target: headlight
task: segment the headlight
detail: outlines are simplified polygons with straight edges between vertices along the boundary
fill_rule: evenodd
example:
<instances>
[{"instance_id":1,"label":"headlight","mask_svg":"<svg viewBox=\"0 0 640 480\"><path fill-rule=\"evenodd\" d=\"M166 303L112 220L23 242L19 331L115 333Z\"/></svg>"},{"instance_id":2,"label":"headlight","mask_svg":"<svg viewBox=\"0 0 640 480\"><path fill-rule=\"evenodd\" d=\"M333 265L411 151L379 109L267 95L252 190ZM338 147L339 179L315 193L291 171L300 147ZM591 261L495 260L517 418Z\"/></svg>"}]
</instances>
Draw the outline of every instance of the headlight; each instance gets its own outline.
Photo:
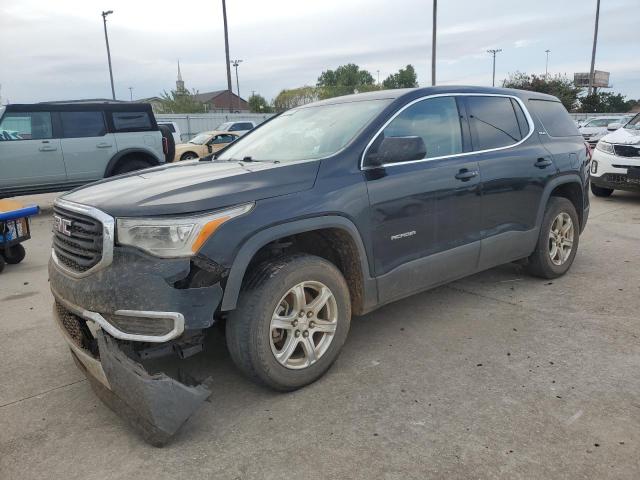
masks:
<instances>
[{"instance_id":1,"label":"headlight","mask_svg":"<svg viewBox=\"0 0 640 480\"><path fill-rule=\"evenodd\" d=\"M117 240L119 244L137 247L159 257L181 257L190 256L197 252L210 236L225 222L250 211L255 204L251 203L202 215L174 217L139 218L117 218Z\"/></svg>"},{"instance_id":2,"label":"headlight","mask_svg":"<svg viewBox=\"0 0 640 480\"><path fill-rule=\"evenodd\" d=\"M614 155L615 153L614 149L613 144L600 140L596 145L596 149L597 149L603 152Z\"/></svg>"}]
</instances>

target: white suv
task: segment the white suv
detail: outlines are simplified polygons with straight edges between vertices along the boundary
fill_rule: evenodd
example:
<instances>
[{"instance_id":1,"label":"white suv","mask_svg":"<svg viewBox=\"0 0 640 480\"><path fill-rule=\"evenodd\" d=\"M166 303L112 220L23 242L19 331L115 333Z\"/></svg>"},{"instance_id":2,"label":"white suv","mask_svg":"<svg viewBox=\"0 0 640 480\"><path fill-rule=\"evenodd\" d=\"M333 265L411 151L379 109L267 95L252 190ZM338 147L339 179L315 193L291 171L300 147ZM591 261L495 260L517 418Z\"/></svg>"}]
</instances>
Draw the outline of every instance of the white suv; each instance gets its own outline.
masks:
<instances>
[{"instance_id":1,"label":"white suv","mask_svg":"<svg viewBox=\"0 0 640 480\"><path fill-rule=\"evenodd\" d=\"M222 131L233 132L239 135L243 135L257 126L254 121L236 121L234 122L226 122L221 124L216 127L215 131Z\"/></svg>"},{"instance_id":2,"label":"white suv","mask_svg":"<svg viewBox=\"0 0 640 480\"><path fill-rule=\"evenodd\" d=\"M103 178L161 164L173 158L174 141L168 128L158 126L149 104L115 103L42 103L38 104L12 104L0 108L0 150L0 197L67 190Z\"/></svg>"},{"instance_id":3,"label":"white suv","mask_svg":"<svg viewBox=\"0 0 640 480\"><path fill-rule=\"evenodd\" d=\"M591 173L591 189L594 195L604 197L610 196L614 190L624 190L640 192L640 114L638 114L622 128L603 137L597 144L592 156Z\"/></svg>"},{"instance_id":4,"label":"white suv","mask_svg":"<svg viewBox=\"0 0 640 480\"><path fill-rule=\"evenodd\" d=\"M628 120L623 116L602 116L589 119L579 127L579 130L585 140L589 143L593 149L599 140L610 132L610 125L612 130L619 128Z\"/></svg>"}]
</instances>

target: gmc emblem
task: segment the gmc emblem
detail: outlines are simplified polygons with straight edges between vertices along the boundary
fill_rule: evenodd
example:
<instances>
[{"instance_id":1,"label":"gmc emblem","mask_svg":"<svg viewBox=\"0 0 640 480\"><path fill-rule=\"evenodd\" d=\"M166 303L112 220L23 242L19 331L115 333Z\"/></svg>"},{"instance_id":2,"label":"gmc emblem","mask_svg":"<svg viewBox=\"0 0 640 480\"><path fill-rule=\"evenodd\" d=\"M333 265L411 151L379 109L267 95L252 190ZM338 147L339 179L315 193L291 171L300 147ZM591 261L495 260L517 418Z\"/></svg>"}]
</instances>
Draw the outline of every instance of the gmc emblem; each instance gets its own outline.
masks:
<instances>
[{"instance_id":1,"label":"gmc emblem","mask_svg":"<svg viewBox=\"0 0 640 480\"><path fill-rule=\"evenodd\" d=\"M53 230L63 234L67 236L72 236L71 228L71 224L72 224L71 220L65 219L57 215L54 215Z\"/></svg>"}]
</instances>

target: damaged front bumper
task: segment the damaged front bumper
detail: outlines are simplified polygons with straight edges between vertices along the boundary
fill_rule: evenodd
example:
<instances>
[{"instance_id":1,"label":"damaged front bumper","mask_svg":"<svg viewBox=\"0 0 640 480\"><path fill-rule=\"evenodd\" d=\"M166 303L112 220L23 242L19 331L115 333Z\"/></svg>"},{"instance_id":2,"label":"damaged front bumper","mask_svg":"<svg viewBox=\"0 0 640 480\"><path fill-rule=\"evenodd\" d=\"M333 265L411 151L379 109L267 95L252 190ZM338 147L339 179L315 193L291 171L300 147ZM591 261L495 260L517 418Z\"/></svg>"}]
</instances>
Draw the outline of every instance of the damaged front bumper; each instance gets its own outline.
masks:
<instances>
[{"instance_id":1,"label":"damaged front bumper","mask_svg":"<svg viewBox=\"0 0 640 480\"><path fill-rule=\"evenodd\" d=\"M54 307L54 317L69 347L76 365L83 371L97 396L113 410L131 423L148 442L157 446L164 445L180 427L211 394L210 378L200 384L192 386L179 382L163 373L155 374L148 373L141 364L129 357L120 347L117 340L100 329L91 330L86 322L94 321L77 315L79 308L75 312L67 308L69 304L63 305L57 301Z\"/></svg>"}]
</instances>

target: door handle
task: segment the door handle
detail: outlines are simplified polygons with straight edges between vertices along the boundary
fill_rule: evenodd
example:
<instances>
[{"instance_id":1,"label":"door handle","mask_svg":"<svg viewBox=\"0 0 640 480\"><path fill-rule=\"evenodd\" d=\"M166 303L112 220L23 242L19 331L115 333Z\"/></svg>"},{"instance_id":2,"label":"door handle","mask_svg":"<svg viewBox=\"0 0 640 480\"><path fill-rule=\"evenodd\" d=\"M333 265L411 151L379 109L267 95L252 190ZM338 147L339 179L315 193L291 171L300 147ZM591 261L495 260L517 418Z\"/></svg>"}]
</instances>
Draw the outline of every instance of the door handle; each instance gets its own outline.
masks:
<instances>
[{"instance_id":1,"label":"door handle","mask_svg":"<svg viewBox=\"0 0 640 480\"><path fill-rule=\"evenodd\" d=\"M96 145L97 148L109 148L113 145L107 142L101 142Z\"/></svg>"},{"instance_id":2,"label":"door handle","mask_svg":"<svg viewBox=\"0 0 640 480\"><path fill-rule=\"evenodd\" d=\"M480 173L476 170L461 169L455 176L456 179L463 181L467 181L475 177Z\"/></svg>"},{"instance_id":3,"label":"door handle","mask_svg":"<svg viewBox=\"0 0 640 480\"><path fill-rule=\"evenodd\" d=\"M47 145L39 147L39 151L45 152L48 151L55 151L58 149L54 146Z\"/></svg>"},{"instance_id":4,"label":"door handle","mask_svg":"<svg viewBox=\"0 0 640 480\"><path fill-rule=\"evenodd\" d=\"M550 159L546 158L538 158L534 165L538 168L543 169L547 167L548 166L552 165L552 161Z\"/></svg>"}]
</instances>

